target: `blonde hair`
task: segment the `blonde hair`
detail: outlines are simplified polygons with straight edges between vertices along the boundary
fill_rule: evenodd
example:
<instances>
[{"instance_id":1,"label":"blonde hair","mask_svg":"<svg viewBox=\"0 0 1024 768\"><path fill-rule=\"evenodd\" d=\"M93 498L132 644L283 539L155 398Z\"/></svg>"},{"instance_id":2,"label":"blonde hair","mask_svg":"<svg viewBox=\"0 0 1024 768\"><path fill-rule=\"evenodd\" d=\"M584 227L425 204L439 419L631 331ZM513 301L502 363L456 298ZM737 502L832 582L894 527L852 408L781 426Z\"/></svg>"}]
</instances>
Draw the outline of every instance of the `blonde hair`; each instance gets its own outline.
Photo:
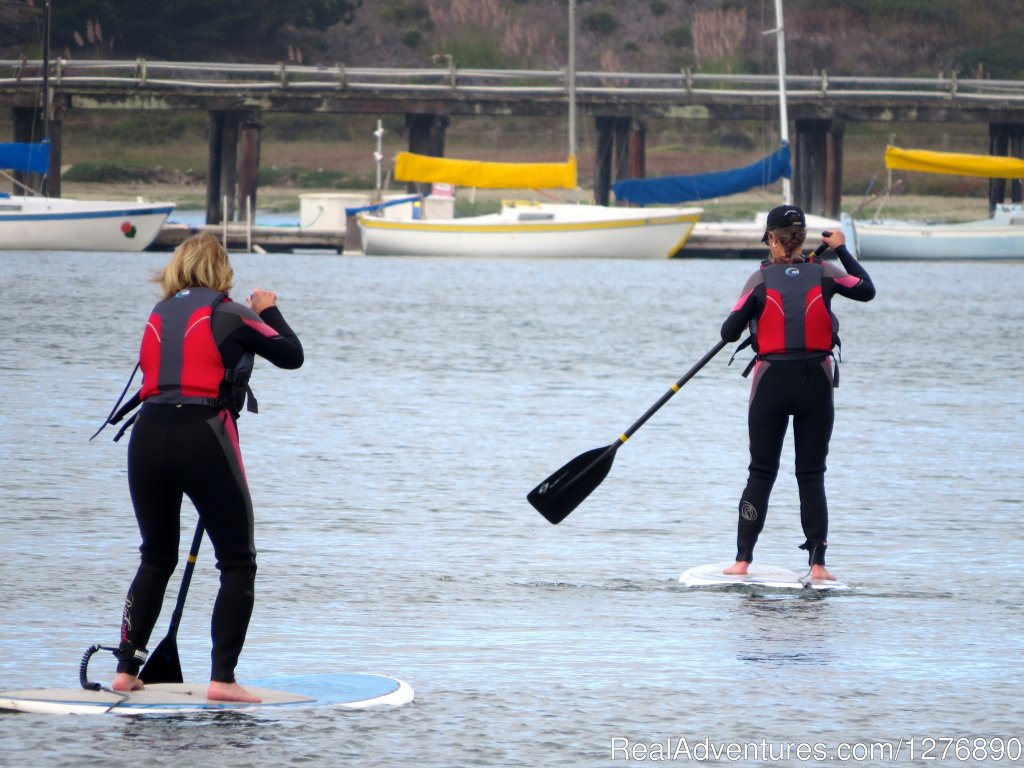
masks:
<instances>
[{"instance_id":1,"label":"blonde hair","mask_svg":"<svg viewBox=\"0 0 1024 768\"><path fill-rule=\"evenodd\" d=\"M153 281L160 285L165 299L173 296L185 288L194 287L205 287L227 294L233 285L233 270L230 264L228 254L214 235L204 232L189 238L176 248L170 260L163 269L154 274Z\"/></svg>"}]
</instances>

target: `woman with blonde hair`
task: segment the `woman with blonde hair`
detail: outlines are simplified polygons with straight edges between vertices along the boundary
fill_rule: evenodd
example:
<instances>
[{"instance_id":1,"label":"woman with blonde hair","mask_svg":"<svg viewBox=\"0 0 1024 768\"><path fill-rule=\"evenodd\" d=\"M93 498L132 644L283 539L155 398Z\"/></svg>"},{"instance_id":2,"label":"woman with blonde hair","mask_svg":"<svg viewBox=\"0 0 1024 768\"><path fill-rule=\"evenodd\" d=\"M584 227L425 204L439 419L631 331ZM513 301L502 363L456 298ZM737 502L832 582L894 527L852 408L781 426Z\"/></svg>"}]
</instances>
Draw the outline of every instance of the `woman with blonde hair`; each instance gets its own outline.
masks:
<instances>
[{"instance_id":1,"label":"woman with blonde hair","mask_svg":"<svg viewBox=\"0 0 1024 768\"><path fill-rule=\"evenodd\" d=\"M220 587L212 614L212 658L208 698L212 700L254 702L260 701L236 682L234 674L253 608L256 565L253 511L235 425L244 404L256 411L248 384L256 354L281 368L294 369L303 365L303 348L277 308L275 292L258 289L241 305L228 298L234 276L227 253L214 236L203 232L178 246L167 265L155 277L163 296L151 312L143 334L139 360L144 380L136 399L141 402L128 447L129 487L141 536L141 561L125 601L114 690L126 691L143 689L139 674L169 579L177 565L181 503L187 494L212 542L220 575Z\"/></svg>"}]
</instances>

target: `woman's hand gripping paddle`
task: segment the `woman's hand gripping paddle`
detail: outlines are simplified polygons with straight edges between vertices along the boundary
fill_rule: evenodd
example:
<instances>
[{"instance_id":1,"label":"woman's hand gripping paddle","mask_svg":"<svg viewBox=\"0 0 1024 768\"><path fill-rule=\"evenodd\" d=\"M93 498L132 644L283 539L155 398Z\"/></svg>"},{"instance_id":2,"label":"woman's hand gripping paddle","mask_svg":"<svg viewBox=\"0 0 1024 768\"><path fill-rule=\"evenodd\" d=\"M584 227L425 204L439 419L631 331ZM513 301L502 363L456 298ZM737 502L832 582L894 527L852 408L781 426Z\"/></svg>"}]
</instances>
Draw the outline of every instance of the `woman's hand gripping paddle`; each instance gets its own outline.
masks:
<instances>
[{"instance_id":1,"label":"woman's hand gripping paddle","mask_svg":"<svg viewBox=\"0 0 1024 768\"><path fill-rule=\"evenodd\" d=\"M184 571L178 596L167 635L149 656L139 675L140 679L145 683L153 684L160 683L183 683L183 678L176 640L176 636L187 593L204 533L204 526L201 521L197 526Z\"/></svg>"},{"instance_id":2,"label":"woman's hand gripping paddle","mask_svg":"<svg viewBox=\"0 0 1024 768\"><path fill-rule=\"evenodd\" d=\"M611 468L617 450L630 437L686 383L718 353L728 343L723 340L719 342L710 350L682 377L641 417L611 445L585 452L562 467L542 482L528 494L527 499L550 523L557 524L567 516L602 482Z\"/></svg>"}]
</instances>

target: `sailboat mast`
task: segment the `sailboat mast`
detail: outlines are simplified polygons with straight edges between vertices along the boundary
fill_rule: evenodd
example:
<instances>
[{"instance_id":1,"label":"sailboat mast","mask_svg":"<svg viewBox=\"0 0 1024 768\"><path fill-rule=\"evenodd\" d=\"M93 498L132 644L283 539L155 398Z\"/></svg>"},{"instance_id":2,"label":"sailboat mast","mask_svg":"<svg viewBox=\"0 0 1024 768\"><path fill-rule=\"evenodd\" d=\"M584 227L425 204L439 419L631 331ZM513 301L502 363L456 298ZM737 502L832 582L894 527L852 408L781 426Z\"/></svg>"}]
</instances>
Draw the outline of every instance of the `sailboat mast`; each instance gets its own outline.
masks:
<instances>
[{"instance_id":1,"label":"sailboat mast","mask_svg":"<svg viewBox=\"0 0 1024 768\"><path fill-rule=\"evenodd\" d=\"M775 0L776 26L778 85L780 109L780 142L782 146L789 146L789 134L786 89L786 72L785 41L783 17L782 0ZM784 204L792 204L791 180L783 176L782 183Z\"/></svg>"},{"instance_id":2,"label":"sailboat mast","mask_svg":"<svg viewBox=\"0 0 1024 768\"><path fill-rule=\"evenodd\" d=\"M50 126L50 114L51 110L50 101L49 79L51 8L51 0L45 0L44 5L43 57L43 139L49 138Z\"/></svg>"},{"instance_id":3,"label":"sailboat mast","mask_svg":"<svg viewBox=\"0 0 1024 768\"><path fill-rule=\"evenodd\" d=\"M575 12L575 0L569 0L569 25L568 56L568 89L569 111L568 117L569 125L568 129L569 135L569 156L576 156L576 62L575 39L576 35Z\"/></svg>"}]
</instances>

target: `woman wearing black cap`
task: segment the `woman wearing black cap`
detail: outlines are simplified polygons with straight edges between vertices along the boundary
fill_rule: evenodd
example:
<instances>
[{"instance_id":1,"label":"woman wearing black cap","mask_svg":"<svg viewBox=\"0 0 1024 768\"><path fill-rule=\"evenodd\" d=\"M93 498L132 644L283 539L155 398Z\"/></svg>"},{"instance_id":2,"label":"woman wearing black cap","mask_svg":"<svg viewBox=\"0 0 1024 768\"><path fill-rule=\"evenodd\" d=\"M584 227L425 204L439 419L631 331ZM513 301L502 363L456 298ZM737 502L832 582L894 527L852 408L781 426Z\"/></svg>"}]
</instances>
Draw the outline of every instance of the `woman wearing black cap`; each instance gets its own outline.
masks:
<instances>
[{"instance_id":1,"label":"woman wearing black cap","mask_svg":"<svg viewBox=\"0 0 1024 768\"><path fill-rule=\"evenodd\" d=\"M870 301L876 294L870 277L848 250L842 232L823 232L823 241L837 253L843 268L801 255L807 229L804 213L794 205L783 205L769 212L764 240L771 255L749 279L720 332L724 341L736 341L748 325L756 354L748 414L750 460L748 480L739 503L736 563L725 570L727 574L746 575L759 534L764 526L770 494L778 472L784 438L792 416L802 526L813 579L833 579L825 566L828 529L828 512L824 483L825 463L834 421L833 389L838 380L831 361L838 323L831 311L831 298L837 294L858 301Z\"/></svg>"}]
</instances>

